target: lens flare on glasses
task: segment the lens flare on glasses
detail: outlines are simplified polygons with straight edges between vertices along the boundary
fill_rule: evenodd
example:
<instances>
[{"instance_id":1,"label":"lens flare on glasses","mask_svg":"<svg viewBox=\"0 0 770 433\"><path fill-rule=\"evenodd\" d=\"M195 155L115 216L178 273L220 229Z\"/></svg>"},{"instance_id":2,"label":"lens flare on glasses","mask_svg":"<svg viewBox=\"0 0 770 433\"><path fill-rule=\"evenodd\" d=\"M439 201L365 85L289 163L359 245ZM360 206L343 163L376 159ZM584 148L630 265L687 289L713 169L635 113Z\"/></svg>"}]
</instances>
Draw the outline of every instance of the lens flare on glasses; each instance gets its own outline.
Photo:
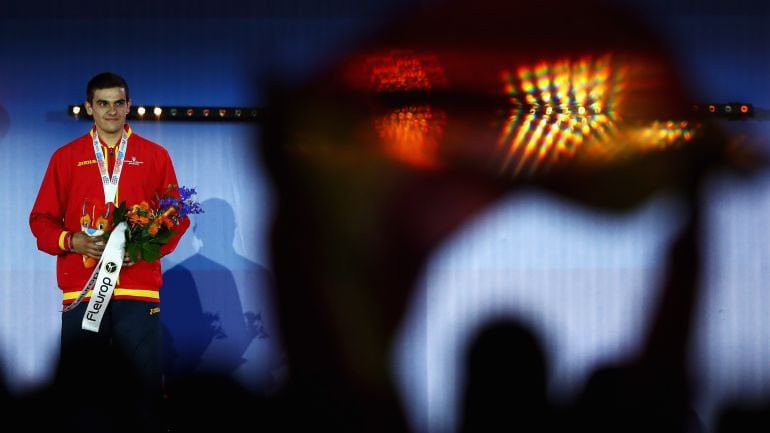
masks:
<instances>
[{"instance_id":1,"label":"lens flare on glasses","mask_svg":"<svg viewBox=\"0 0 770 433\"><path fill-rule=\"evenodd\" d=\"M401 162L420 168L432 168L438 166L438 147L446 124L446 113L425 102L414 103L399 103L374 116L373 124L381 141L384 153ZM358 84L379 94L401 94L418 92L425 92L446 86L447 81L436 57L429 55L419 55L407 50L393 50L385 53L370 55L364 63L367 73L354 75L358 77L368 77L368 82L359 82Z\"/></svg>"},{"instance_id":2,"label":"lens flare on glasses","mask_svg":"<svg viewBox=\"0 0 770 433\"><path fill-rule=\"evenodd\" d=\"M374 121L375 128L384 144L384 150L391 156L401 161L417 167L432 168L437 166L438 160L439 141L442 136L446 121L444 113L433 109L427 104L408 106L392 110L389 114L382 115Z\"/></svg>"},{"instance_id":3,"label":"lens flare on glasses","mask_svg":"<svg viewBox=\"0 0 770 433\"><path fill-rule=\"evenodd\" d=\"M444 87L447 81L438 60L435 56L423 54L417 54L409 50L392 50L386 53L369 55L363 65L368 73L354 75L358 77L368 77L368 83L359 83L357 85L380 92L393 92L426 91L436 87ZM353 83L360 80L354 78Z\"/></svg>"},{"instance_id":4,"label":"lens flare on glasses","mask_svg":"<svg viewBox=\"0 0 770 433\"><path fill-rule=\"evenodd\" d=\"M591 164L600 164L630 154L663 149L690 140L696 127L683 121L662 121L630 122L624 114L634 114L634 100L629 97L631 90L648 70L643 66L614 61L610 53L599 56L585 56L574 60L566 59L550 62L542 61L530 66L522 66L514 71L502 71L503 91L510 101L511 107L497 143L501 153L499 167L500 173L510 177L531 176L561 163L578 161Z\"/></svg>"}]
</instances>

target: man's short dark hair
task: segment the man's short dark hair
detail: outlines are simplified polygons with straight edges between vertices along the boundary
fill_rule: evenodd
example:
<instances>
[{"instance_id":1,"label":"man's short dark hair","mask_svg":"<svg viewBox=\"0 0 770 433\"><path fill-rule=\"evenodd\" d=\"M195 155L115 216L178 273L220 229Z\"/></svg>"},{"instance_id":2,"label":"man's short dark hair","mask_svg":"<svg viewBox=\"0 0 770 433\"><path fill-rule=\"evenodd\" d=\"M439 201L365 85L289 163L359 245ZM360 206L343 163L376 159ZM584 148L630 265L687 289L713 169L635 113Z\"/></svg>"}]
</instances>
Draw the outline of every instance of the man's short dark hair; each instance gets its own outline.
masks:
<instances>
[{"instance_id":1,"label":"man's short dark hair","mask_svg":"<svg viewBox=\"0 0 770 433\"><path fill-rule=\"evenodd\" d=\"M128 85L124 78L114 73L108 72L104 72L94 76L88 83L87 88L87 101L92 104L95 91L98 89L117 88L116 87L124 88L127 100L129 97L129 90Z\"/></svg>"}]
</instances>

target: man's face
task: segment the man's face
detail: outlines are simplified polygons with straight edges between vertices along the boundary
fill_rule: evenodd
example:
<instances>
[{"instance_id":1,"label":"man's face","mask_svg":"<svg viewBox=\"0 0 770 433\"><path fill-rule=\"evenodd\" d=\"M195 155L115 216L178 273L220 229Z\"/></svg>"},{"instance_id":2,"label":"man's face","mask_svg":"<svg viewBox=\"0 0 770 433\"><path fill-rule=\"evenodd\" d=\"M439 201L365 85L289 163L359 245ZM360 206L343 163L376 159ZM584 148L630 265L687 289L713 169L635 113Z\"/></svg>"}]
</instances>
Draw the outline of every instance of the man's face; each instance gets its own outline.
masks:
<instances>
[{"instance_id":1,"label":"man's face","mask_svg":"<svg viewBox=\"0 0 770 433\"><path fill-rule=\"evenodd\" d=\"M113 87L115 88L97 89L94 91L93 103L86 102L85 104L88 114L93 116L98 132L102 135L108 135L115 134L121 131L125 123L127 115L130 109L130 100L127 99L125 89L121 87Z\"/></svg>"}]
</instances>

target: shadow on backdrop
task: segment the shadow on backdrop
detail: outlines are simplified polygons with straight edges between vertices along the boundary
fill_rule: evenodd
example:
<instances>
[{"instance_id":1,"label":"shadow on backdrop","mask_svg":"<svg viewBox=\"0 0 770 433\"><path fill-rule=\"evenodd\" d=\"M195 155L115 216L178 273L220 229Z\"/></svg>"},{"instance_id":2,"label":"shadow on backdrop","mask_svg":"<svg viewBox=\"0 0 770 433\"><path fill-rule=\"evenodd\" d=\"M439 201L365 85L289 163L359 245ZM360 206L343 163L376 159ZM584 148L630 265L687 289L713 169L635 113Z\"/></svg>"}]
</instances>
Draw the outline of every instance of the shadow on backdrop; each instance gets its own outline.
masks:
<instances>
[{"instance_id":1,"label":"shadow on backdrop","mask_svg":"<svg viewBox=\"0 0 770 433\"><path fill-rule=\"evenodd\" d=\"M161 304L164 329L164 366L171 420L185 417L192 406L196 407L222 421L236 411L249 411L236 406L215 413L206 409L206 402L216 406L224 399L233 396L256 398L268 396L279 386L284 363L279 334L273 319L272 304L272 275L265 267L238 254L233 247L236 224L234 213L230 204L223 199L213 198L200 203L206 213L194 216L193 232L202 245L198 252L165 272ZM231 393L226 396L219 392L211 392L212 385L219 391L230 388Z\"/></svg>"}]
</instances>

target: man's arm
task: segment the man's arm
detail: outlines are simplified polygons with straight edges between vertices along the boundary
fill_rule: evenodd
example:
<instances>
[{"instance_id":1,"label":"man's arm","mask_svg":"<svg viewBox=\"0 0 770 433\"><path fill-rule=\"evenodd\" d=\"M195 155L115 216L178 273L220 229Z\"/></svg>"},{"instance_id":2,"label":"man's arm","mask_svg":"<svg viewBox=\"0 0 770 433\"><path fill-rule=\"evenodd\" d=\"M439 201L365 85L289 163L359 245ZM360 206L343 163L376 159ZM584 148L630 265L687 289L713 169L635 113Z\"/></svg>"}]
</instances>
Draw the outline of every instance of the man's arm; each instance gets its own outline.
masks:
<instances>
[{"instance_id":1,"label":"man's arm","mask_svg":"<svg viewBox=\"0 0 770 433\"><path fill-rule=\"evenodd\" d=\"M57 154L54 154L51 158L29 217L29 222L32 233L36 237L38 249L49 254L56 255L69 251L69 239L71 235L65 228L63 222L66 205L67 193L66 189L62 184L63 180L57 162Z\"/></svg>"},{"instance_id":2,"label":"man's arm","mask_svg":"<svg viewBox=\"0 0 770 433\"><path fill-rule=\"evenodd\" d=\"M172 229L175 233L169 240L168 242L160 247L161 256L166 256L175 250L183 234L186 232L190 225L190 221L188 217L186 217L181 220L179 224ZM177 179L172 160L166 151L166 157L165 162L163 165L163 182L159 192L162 193L170 185L179 185Z\"/></svg>"}]
</instances>

